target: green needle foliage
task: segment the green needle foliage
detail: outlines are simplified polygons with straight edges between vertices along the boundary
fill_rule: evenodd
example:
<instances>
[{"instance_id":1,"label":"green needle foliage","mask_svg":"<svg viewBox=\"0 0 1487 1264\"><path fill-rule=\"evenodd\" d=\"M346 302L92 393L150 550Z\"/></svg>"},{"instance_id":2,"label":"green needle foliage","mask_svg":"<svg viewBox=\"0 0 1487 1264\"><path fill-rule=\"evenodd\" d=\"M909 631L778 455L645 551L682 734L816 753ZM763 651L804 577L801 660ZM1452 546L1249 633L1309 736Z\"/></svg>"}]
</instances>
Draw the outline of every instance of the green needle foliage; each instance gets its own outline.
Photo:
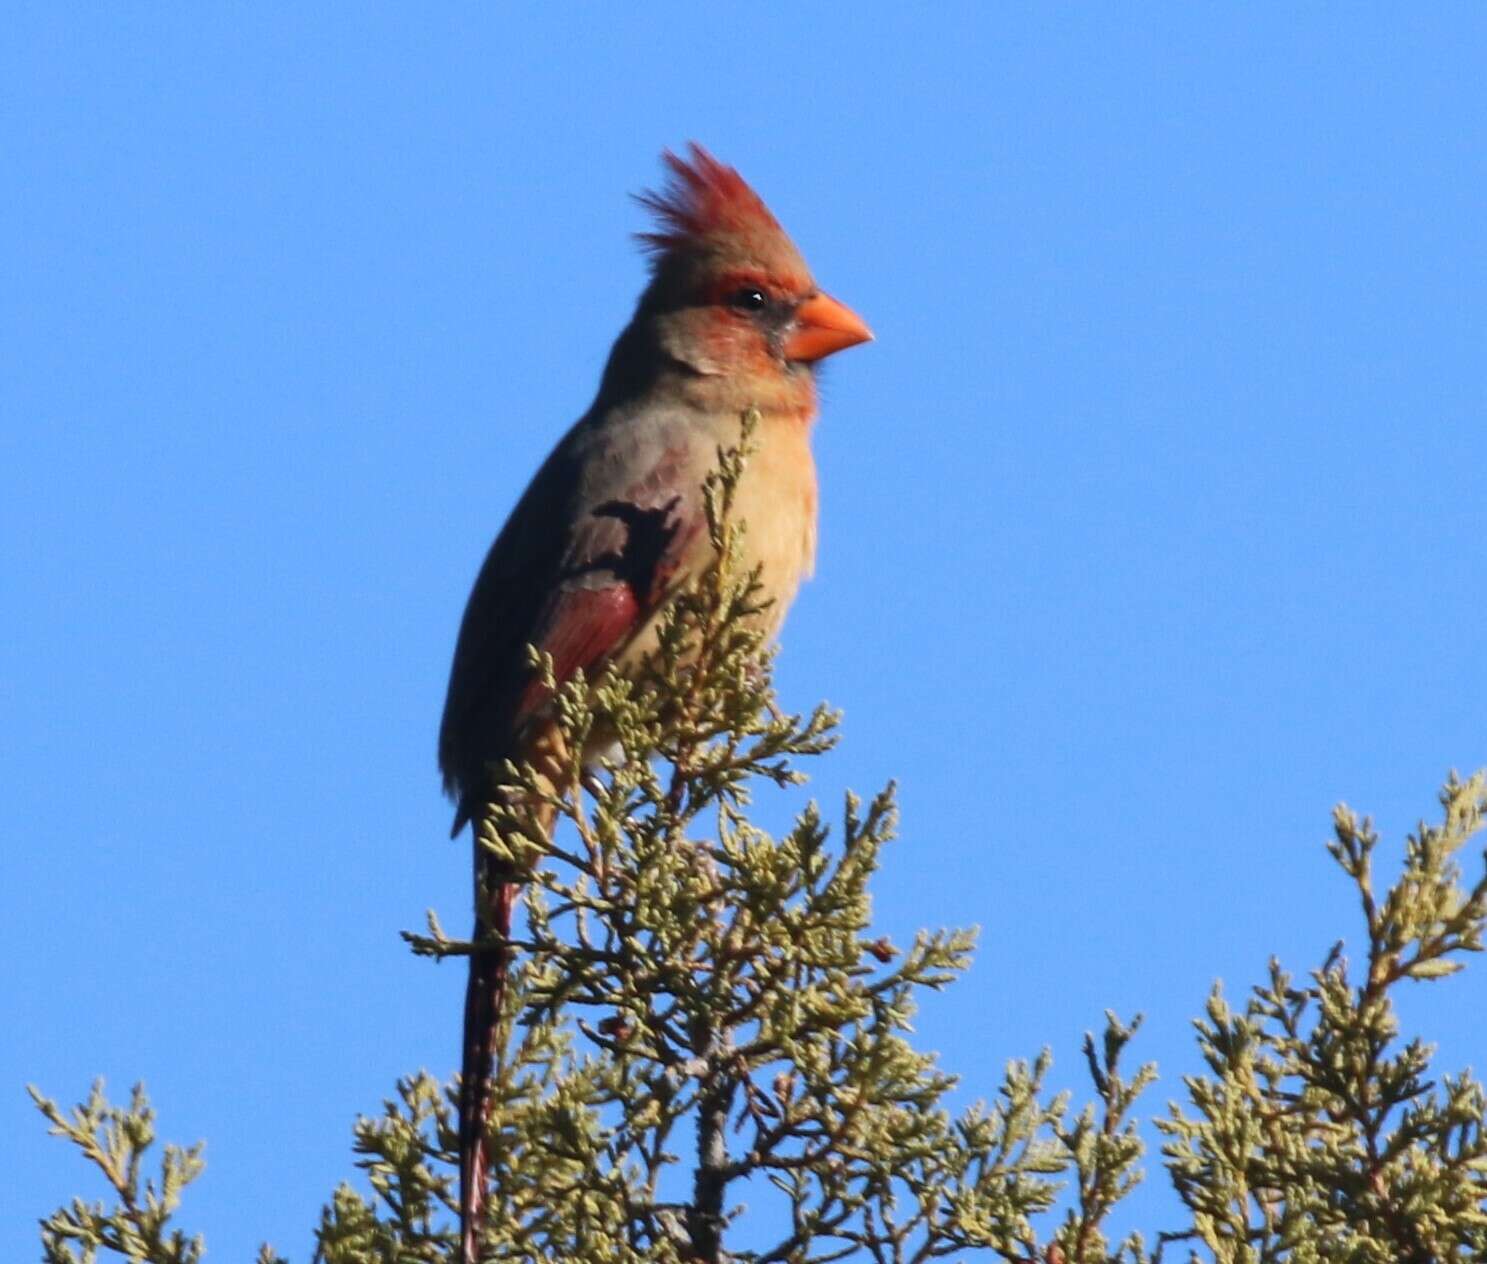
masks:
<instances>
[{"instance_id":1,"label":"green needle foliage","mask_svg":"<svg viewBox=\"0 0 1487 1264\"><path fill-rule=\"evenodd\" d=\"M205 1251L200 1237L187 1238L180 1231L167 1229L172 1215L179 1206L180 1193L204 1168L201 1143L187 1149L166 1145L158 1180L143 1177L143 1158L155 1139L155 1116L142 1085L136 1085L128 1108L115 1107L105 1099L102 1081L95 1081L87 1100L67 1113L32 1087L31 1096L51 1124L50 1132L75 1144L105 1178L117 1202L113 1208L76 1199L41 1223L43 1256L48 1264L92 1264L101 1249L131 1260L147 1260L154 1264L198 1264Z\"/></svg>"},{"instance_id":2,"label":"green needle foliage","mask_svg":"<svg viewBox=\"0 0 1487 1264\"><path fill-rule=\"evenodd\" d=\"M1424 826L1408 839L1403 873L1380 901L1375 893L1373 861L1378 835L1344 806L1336 809L1330 853L1358 888L1367 934L1360 978L1353 982L1339 943L1305 984L1298 984L1272 959L1267 983L1255 989L1242 1014L1232 1010L1216 987L1196 1031L1209 1074L1186 1081L1194 1114L1177 1109L1156 1125L1170 1138L1164 1149L1173 1182L1193 1220L1184 1238L1200 1241L1222 1264L1285 1260L1376 1264L1487 1260L1487 1142L1482 1085L1467 1075L1428 1081L1431 1050L1417 1039L1401 1044L1391 993L1404 981L1436 981L1463 968L1463 953L1481 951L1487 910L1487 873L1466 891L1457 857L1481 826L1486 786L1481 773L1464 783L1452 777L1442 792L1443 824Z\"/></svg>"},{"instance_id":3,"label":"green needle foliage","mask_svg":"<svg viewBox=\"0 0 1487 1264\"><path fill-rule=\"evenodd\" d=\"M1197 1032L1209 1073L1187 1081L1189 1103L1159 1121L1169 1175L1190 1217L1148 1253L1139 1234L1114 1242L1108 1217L1142 1178L1135 1107L1155 1068L1125 1074L1120 1060L1137 1027L1108 1014L1103 1036L1085 1041L1091 1101L1079 1110L1048 1086L1050 1056L1010 1063L988 1102L955 1114L946 1102L956 1080L909 1041L917 996L950 985L970 962L972 933L937 929L897 946L871 928L870 886L897 823L891 786L865 804L849 796L835 831L813 804L778 838L749 821L752 791L802 781L798 766L832 747L837 717L822 707L803 717L776 708L757 576L740 573L732 497L746 467L750 423L737 450L723 453L707 495L716 565L670 604L646 675L557 684L543 661L568 751L612 743L613 756L594 774L572 759L553 783L518 765L504 769L514 793L486 822L480 842L525 873L527 922L514 941L490 1143L493 1187L482 1249L487 1261L607 1261L909 1264L978 1252L1013 1264L1145 1264L1173 1247L1211 1261L1446 1261L1487 1259L1487 1165L1482 1088L1466 1076L1430 1084L1425 1046L1399 1043L1390 992L1406 980L1439 980L1482 944L1487 876L1466 891L1456 858L1481 821L1483 778L1447 785L1445 822L1410 839L1404 873L1380 899L1374 895L1372 830L1340 809L1333 854L1360 892L1369 944L1363 977L1354 983L1338 950L1300 987L1276 967L1239 1016L1215 992ZM321 1214L314 1259L325 1264L441 1264L454 1258L455 1122L450 1088L423 1072L403 1080L378 1117L358 1120L353 1139L363 1186L341 1185ZM46 1264L91 1262L100 1250L152 1264L197 1264L202 1245L167 1228L181 1189L201 1171L200 1151L168 1148L158 1184L139 1183L154 1119L140 1090L129 1109L110 1108L99 1090L70 1117L38 1094L49 1120L106 1174L117 1204L62 1209L42 1226ZM469 954L430 914L427 934L406 936L415 952L437 958ZM533 827L535 804L550 804L562 825L550 833Z\"/></svg>"}]
</instances>

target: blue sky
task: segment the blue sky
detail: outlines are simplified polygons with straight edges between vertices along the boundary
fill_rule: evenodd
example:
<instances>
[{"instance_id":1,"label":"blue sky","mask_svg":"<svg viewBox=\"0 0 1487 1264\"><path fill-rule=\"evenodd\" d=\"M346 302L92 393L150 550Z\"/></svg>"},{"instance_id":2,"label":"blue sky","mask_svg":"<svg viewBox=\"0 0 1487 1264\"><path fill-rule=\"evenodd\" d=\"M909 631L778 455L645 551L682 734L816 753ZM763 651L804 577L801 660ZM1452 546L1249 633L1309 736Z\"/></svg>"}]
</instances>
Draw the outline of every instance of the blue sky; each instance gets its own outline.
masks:
<instances>
[{"instance_id":1,"label":"blue sky","mask_svg":"<svg viewBox=\"0 0 1487 1264\"><path fill-rule=\"evenodd\" d=\"M0 527L3 531L3 914L10 946L0 1047L0 1255L34 1257L34 1219L91 1184L23 1098L28 1079L71 1101L101 1072L118 1095L144 1076L172 1139L207 1138L209 1166L187 1216L219 1260L248 1258L264 1237L304 1261L319 1203L350 1169L349 1127L412 1068L454 1069L461 975L411 960L396 937L432 906L464 925L467 845L448 843L433 742L457 617L481 555L537 461L583 407L644 277L630 193L656 181L658 150L696 137L743 171L795 236L823 284L871 322L879 340L830 364L816 442L824 501L819 566L786 626L779 684L793 708L824 698L845 709L845 745L815 770L823 800L900 780L905 820L877 898L882 929L900 939L926 923L982 926L975 972L923 1013L919 1039L964 1078L964 1099L992 1090L1003 1061L1053 1047L1058 1082L1079 1086L1078 1038L1108 1007L1149 1015L1135 1054L1161 1062L1152 1115L1197 1065L1187 1028L1216 977L1239 995L1274 953L1301 971L1359 928L1352 898L1322 849L1335 800L1373 812L1393 844L1424 813L1448 769L1484 765L1482 599L1487 150L1481 67L1487 11L1475 6L648 6L644 8L20 4L9 11L0 74ZM1440 1043L1442 1068L1483 1067L1487 967L1407 996L1406 1023ZM1161 1228L1174 1214L1157 1166L1130 1223Z\"/></svg>"}]
</instances>

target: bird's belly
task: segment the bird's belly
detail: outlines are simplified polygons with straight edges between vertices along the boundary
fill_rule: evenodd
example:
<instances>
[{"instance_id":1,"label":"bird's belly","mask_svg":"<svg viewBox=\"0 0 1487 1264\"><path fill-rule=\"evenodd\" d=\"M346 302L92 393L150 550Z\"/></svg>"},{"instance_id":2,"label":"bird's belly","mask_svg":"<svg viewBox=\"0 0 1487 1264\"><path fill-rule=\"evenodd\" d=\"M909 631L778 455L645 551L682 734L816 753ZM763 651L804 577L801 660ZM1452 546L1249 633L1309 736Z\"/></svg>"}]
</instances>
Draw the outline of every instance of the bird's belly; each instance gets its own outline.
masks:
<instances>
[{"instance_id":1,"label":"bird's belly","mask_svg":"<svg viewBox=\"0 0 1487 1264\"><path fill-rule=\"evenodd\" d=\"M769 420L761 429L760 447L752 456L738 487L734 507L734 519L745 524L742 559L746 567L760 566L765 595L773 600L771 632L776 631L802 580L812 573L816 548L817 486L807 424L792 418Z\"/></svg>"},{"instance_id":2,"label":"bird's belly","mask_svg":"<svg viewBox=\"0 0 1487 1264\"><path fill-rule=\"evenodd\" d=\"M812 573L816 547L817 485L806 425L792 420L766 421L759 447L751 456L736 491L732 519L744 527L739 561L744 572L759 567L763 595L770 603L761 619L767 636L776 634L802 580ZM622 671L633 667L656 649L660 610L643 624L617 657ZM704 530L681 569L682 580L700 574L712 561L713 549Z\"/></svg>"}]
</instances>

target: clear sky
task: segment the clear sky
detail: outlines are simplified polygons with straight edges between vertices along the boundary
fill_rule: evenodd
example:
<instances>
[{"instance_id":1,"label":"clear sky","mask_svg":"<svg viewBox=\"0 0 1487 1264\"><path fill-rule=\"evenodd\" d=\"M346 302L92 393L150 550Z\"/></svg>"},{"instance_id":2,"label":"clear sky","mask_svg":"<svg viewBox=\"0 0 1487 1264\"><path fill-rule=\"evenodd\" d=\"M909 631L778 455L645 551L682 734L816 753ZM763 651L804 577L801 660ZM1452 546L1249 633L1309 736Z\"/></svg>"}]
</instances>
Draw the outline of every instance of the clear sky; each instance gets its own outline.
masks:
<instances>
[{"instance_id":1,"label":"clear sky","mask_svg":"<svg viewBox=\"0 0 1487 1264\"><path fill-rule=\"evenodd\" d=\"M791 230L825 286L870 321L879 339L830 363L817 439L823 511L819 565L786 626L779 683L794 708L825 698L846 711L845 745L815 770L824 800L900 779L905 819L877 900L883 931L903 939L921 924L980 924L975 972L923 1013L919 1039L964 1078L964 1099L992 1090L1003 1060L1053 1047L1058 1083L1081 1086L1077 1042L1107 1006L1149 1014L1136 1054L1162 1063L1154 1114L1196 1065L1187 1027L1216 977L1239 995L1275 953L1301 971L1359 928L1351 896L1322 849L1335 800L1372 811L1395 844L1452 769L1484 765L1484 342L1487 338L1487 9L1477 6L705 6L67 5L9 5L0 63L0 452L3 915L9 954L0 997L0 1256L34 1259L34 1220L74 1192L99 1193L23 1098L28 1079L71 1101L101 1072L118 1095L144 1076L172 1139L207 1138L209 1166L187 1216L219 1260L246 1260L264 1237L303 1262L319 1204L350 1170L349 1129L409 1069L455 1069L461 971L411 960L396 935L434 905L452 928L466 923L467 843L449 843L432 751L454 632L477 562L538 460L590 400L600 366L644 279L631 193L658 180L657 152L695 137L742 171ZM1407 1022L1442 1044L1442 1067L1487 1069L1487 962L1410 997ZM1152 1193L1123 1224L1172 1223L1156 1164Z\"/></svg>"}]
</instances>

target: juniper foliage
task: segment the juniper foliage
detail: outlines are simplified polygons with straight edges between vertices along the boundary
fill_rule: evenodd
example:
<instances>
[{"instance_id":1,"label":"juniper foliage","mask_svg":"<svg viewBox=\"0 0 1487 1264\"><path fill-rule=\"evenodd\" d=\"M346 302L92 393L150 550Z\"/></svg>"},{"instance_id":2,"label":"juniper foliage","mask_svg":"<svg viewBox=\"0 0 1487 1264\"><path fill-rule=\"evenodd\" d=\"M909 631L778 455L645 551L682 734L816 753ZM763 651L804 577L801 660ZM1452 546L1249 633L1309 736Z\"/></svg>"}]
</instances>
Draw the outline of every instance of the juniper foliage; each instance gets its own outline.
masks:
<instances>
[{"instance_id":1,"label":"juniper foliage","mask_svg":"<svg viewBox=\"0 0 1487 1264\"><path fill-rule=\"evenodd\" d=\"M1048 1085L1050 1055L1009 1063L991 1101L954 1114L946 1102L956 1080L908 1040L916 995L948 986L970 963L971 932L928 930L901 947L872 932L869 888L897 823L891 786L865 804L849 796L834 834L812 804L777 838L748 819L754 788L802 781L799 765L833 746L837 717L822 706L804 717L780 712L771 688L757 576L740 573L732 497L746 466L751 423L746 417L740 447L722 454L706 500L717 564L670 605L648 674L559 684L541 659L569 751L602 733L616 753L594 776L571 761L556 785L521 766L503 770L516 792L487 822L481 843L525 872L527 923L515 941L495 1084L486 1260L822 1264L847 1259L910 1264L977 1252L1018 1264L1148 1264L1173 1246L1213 1262L1487 1260L1487 1155L1482 1088L1466 1075L1430 1084L1425 1046L1400 1043L1390 992L1405 981L1441 979L1482 944L1487 878L1464 890L1458 859L1487 805L1483 777L1447 784L1445 821L1410 838L1402 877L1375 897L1372 828L1339 808L1333 854L1360 893L1368 946L1358 983L1337 950L1300 986L1276 966L1239 1015L1215 991L1197 1033L1209 1073L1187 1080L1189 1103L1160 1121L1167 1167L1190 1223L1160 1236L1154 1256L1138 1234L1112 1241L1109 1215L1142 1178L1134 1106L1156 1070L1122 1071L1121 1058L1138 1025L1109 1016L1102 1037L1085 1040L1092 1099L1078 1111ZM320 1215L314 1258L324 1264L441 1264L455 1257L456 1132L450 1087L422 1072L403 1079L379 1116L357 1120L353 1142L364 1184L340 1186ZM201 1151L167 1147L159 1181L140 1183L154 1117L141 1089L127 1108L110 1107L100 1087L71 1115L36 1093L47 1118L105 1174L115 1205L72 1203L42 1224L46 1264L90 1264L102 1252L151 1264L199 1264L202 1242L169 1227L182 1189L201 1172ZM430 913L427 934L405 936L416 952L439 959L469 953ZM533 827L532 803L549 802L564 826L549 833ZM284 1264L265 1246L258 1264Z\"/></svg>"},{"instance_id":2,"label":"juniper foliage","mask_svg":"<svg viewBox=\"0 0 1487 1264\"><path fill-rule=\"evenodd\" d=\"M1481 951L1487 912L1487 872L1465 889L1458 857L1483 824L1487 785L1480 773L1465 782L1452 776L1440 794L1445 816L1439 826L1422 825L1407 840L1403 873L1381 898L1375 890L1374 856L1379 840L1371 824L1343 806L1336 808L1330 853L1357 888L1367 937L1356 981L1339 942L1304 984L1295 980L1272 958L1267 982L1255 988L1242 1012L1234 1012L1216 986L1196 1027L1208 1074L1187 1079L1191 1111L1175 1108L1156 1125L1169 1138L1163 1149L1174 1186L1191 1215L1191 1229L1168 1237L1199 1241L1219 1264L1257 1264L1272 1260L1366 1264L1430 1264L1487 1260L1487 1141L1482 1084L1466 1074L1429 1081L1431 1049L1417 1038L1401 1044L1392 993L1403 983L1436 981L1462 969L1464 953Z\"/></svg>"}]
</instances>

